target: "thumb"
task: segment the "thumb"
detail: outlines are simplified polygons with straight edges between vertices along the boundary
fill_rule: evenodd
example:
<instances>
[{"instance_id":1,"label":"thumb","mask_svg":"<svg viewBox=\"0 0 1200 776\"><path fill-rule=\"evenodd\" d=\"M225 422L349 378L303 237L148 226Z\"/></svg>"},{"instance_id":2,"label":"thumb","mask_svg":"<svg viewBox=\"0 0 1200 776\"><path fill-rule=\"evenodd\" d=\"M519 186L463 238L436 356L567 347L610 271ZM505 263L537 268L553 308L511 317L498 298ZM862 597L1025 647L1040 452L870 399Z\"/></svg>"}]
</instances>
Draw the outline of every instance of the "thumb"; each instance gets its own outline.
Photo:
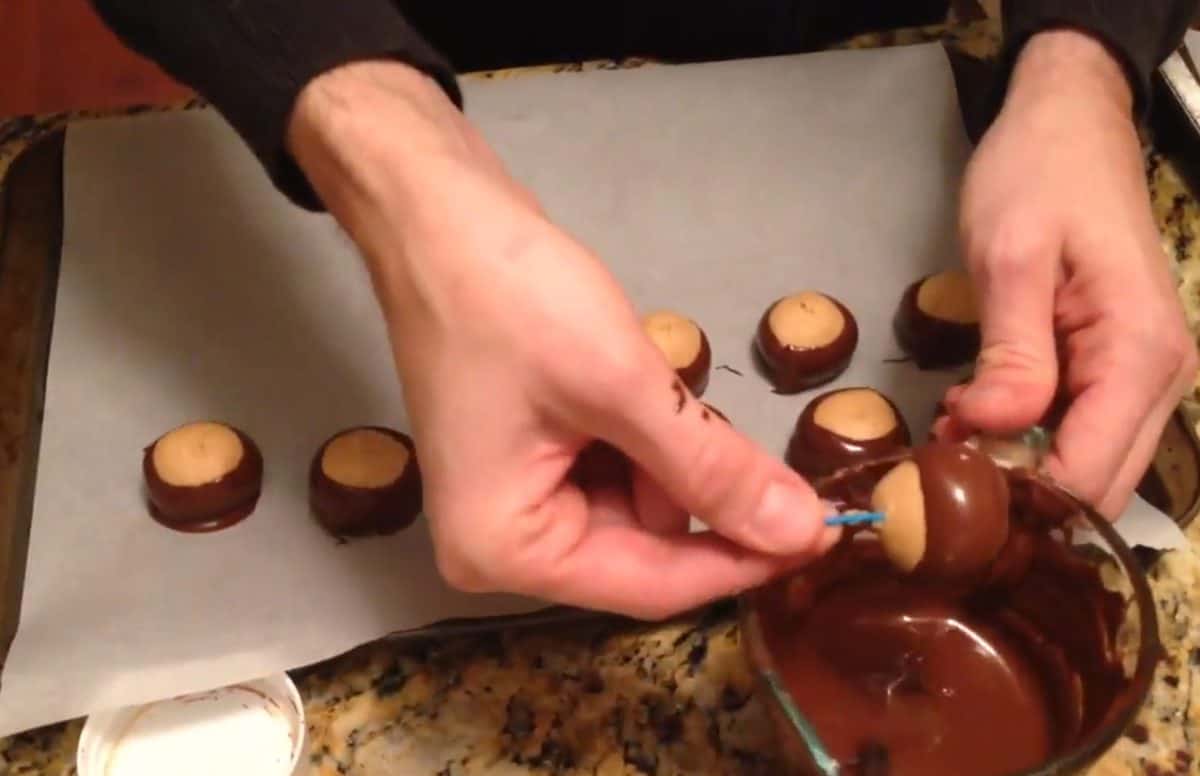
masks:
<instances>
[{"instance_id":1,"label":"thumb","mask_svg":"<svg viewBox=\"0 0 1200 776\"><path fill-rule=\"evenodd\" d=\"M981 332L981 347L973 378L952 404L951 414L959 422L985 432L1010 433L1037 424L1046 412L1055 393L1059 375L1054 332L1054 303L1058 261L1052 249L1043 252L1027 253L1008 260L979 261L971 272L979 303Z\"/></svg>"},{"instance_id":2,"label":"thumb","mask_svg":"<svg viewBox=\"0 0 1200 776\"><path fill-rule=\"evenodd\" d=\"M609 415L602 436L622 450L658 484L669 499L719 534L748 549L773 555L804 556L820 554L835 542L841 532L824 526L825 509L812 487L778 458L770 455L698 401L679 382L651 381L663 388L634 395Z\"/></svg>"}]
</instances>

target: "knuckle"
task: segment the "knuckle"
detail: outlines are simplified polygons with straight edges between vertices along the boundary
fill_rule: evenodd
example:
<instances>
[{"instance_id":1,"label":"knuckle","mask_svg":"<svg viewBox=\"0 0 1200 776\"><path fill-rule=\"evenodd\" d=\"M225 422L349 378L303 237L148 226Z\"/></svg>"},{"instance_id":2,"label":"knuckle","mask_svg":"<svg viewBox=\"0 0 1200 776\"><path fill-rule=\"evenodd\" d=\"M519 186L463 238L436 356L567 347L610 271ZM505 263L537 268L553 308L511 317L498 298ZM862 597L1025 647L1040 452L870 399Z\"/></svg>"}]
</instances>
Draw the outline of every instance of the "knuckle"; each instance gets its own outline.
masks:
<instances>
[{"instance_id":1,"label":"knuckle","mask_svg":"<svg viewBox=\"0 0 1200 776\"><path fill-rule=\"evenodd\" d=\"M435 564L443 580L454 589L467 593L484 593L495 592L496 565L497 555L488 548L488 543L479 541L473 537L465 537L461 531L437 530L436 523L433 534Z\"/></svg>"},{"instance_id":2,"label":"knuckle","mask_svg":"<svg viewBox=\"0 0 1200 776\"><path fill-rule=\"evenodd\" d=\"M1033 376L1048 384L1052 388L1057 376L1057 364L1052 360L1053 352L1048 353L1036 343L1032 343L1027 340L1006 340L986 343L976 358L976 370L1007 370L1027 376Z\"/></svg>"},{"instance_id":3,"label":"knuckle","mask_svg":"<svg viewBox=\"0 0 1200 776\"><path fill-rule=\"evenodd\" d=\"M597 409L605 411L628 404L630 398L644 394L654 370L647 367L646 360L638 349L623 343L596 349L587 357L590 368L576 371L587 381L581 387L581 394Z\"/></svg>"},{"instance_id":4,"label":"knuckle","mask_svg":"<svg viewBox=\"0 0 1200 776\"><path fill-rule=\"evenodd\" d=\"M695 502L701 518L715 516L741 509L748 515L765 491L767 483L765 477L755 475L750 464L750 448L744 444L734 443L722 436L707 434L700 439L693 451L684 474L686 487L695 495Z\"/></svg>"},{"instance_id":5,"label":"knuckle","mask_svg":"<svg viewBox=\"0 0 1200 776\"><path fill-rule=\"evenodd\" d=\"M1189 342L1186 348L1180 371L1182 376L1186 377L1190 386L1196 379L1198 371L1200 371L1200 352L1197 351L1195 343Z\"/></svg>"},{"instance_id":6,"label":"knuckle","mask_svg":"<svg viewBox=\"0 0 1200 776\"><path fill-rule=\"evenodd\" d=\"M1198 357L1196 343L1187 331L1177 326L1172 328L1172 333L1164 339L1163 346L1166 357L1172 365L1181 372L1190 374L1196 370Z\"/></svg>"},{"instance_id":7,"label":"knuckle","mask_svg":"<svg viewBox=\"0 0 1200 776\"><path fill-rule=\"evenodd\" d=\"M1005 276L1023 273L1050 250L1050 242L1043 230L1028 228L1016 222L995 229L985 237L968 244L967 263L969 267L985 276Z\"/></svg>"},{"instance_id":8,"label":"knuckle","mask_svg":"<svg viewBox=\"0 0 1200 776\"><path fill-rule=\"evenodd\" d=\"M1156 374L1163 377L1165 383L1184 375L1192 377L1200 366L1200 358L1195 341L1185 324L1173 318L1163 317L1145 318L1140 322L1131 324L1128 336L1122 337L1120 353L1121 366L1127 369L1130 363L1143 363Z\"/></svg>"},{"instance_id":9,"label":"knuckle","mask_svg":"<svg viewBox=\"0 0 1200 776\"><path fill-rule=\"evenodd\" d=\"M438 570L444 581L452 588L461 592L473 594L491 592L491 586L487 584L485 576L480 572L478 565L471 561L468 554L455 549L440 547L435 551L435 559Z\"/></svg>"}]
</instances>

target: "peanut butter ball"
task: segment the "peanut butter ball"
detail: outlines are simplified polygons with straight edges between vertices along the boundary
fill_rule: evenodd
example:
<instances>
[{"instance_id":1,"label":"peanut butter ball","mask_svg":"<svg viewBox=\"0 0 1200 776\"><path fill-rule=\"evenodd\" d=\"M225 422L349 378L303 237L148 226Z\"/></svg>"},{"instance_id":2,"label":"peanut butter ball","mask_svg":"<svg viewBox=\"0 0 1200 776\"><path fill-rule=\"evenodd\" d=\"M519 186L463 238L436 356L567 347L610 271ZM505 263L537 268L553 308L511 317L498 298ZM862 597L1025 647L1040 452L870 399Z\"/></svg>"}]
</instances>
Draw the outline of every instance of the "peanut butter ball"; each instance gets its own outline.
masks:
<instances>
[{"instance_id":1,"label":"peanut butter ball","mask_svg":"<svg viewBox=\"0 0 1200 776\"><path fill-rule=\"evenodd\" d=\"M931 442L914 449L911 459L899 463L879 480L872 494L872 508L886 516L876 528L884 551L895 566L905 572L931 578L955 581L969 580L983 575L999 555L1008 539L1010 524L1010 495L1006 475L987 455L962 444Z\"/></svg>"},{"instance_id":2,"label":"peanut butter ball","mask_svg":"<svg viewBox=\"0 0 1200 776\"><path fill-rule=\"evenodd\" d=\"M225 528L243 519L253 511L261 492L263 476L263 460L257 445L243 432L226 424L212 421L200 421L184 424L165 433L143 450L143 475L152 514L159 522L181 531L200 532Z\"/></svg>"},{"instance_id":3,"label":"peanut butter ball","mask_svg":"<svg viewBox=\"0 0 1200 776\"><path fill-rule=\"evenodd\" d=\"M422 509L423 493L421 476L412 439L401 431L377 426L362 426L343 430L326 441L315 454L310 467L309 486L310 504L318 520L327 531L336 536L354 536L395 533L411 525Z\"/></svg>"},{"instance_id":4,"label":"peanut butter ball","mask_svg":"<svg viewBox=\"0 0 1200 776\"><path fill-rule=\"evenodd\" d=\"M761 317L755 341L756 349L777 392L787 394L799 392L834 380L848 367L858 344L859 334L856 319L841 302L825 294L811 290L805 290L776 300Z\"/></svg>"},{"instance_id":5,"label":"peanut butter ball","mask_svg":"<svg viewBox=\"0 0 1200 776\"><path fill-rule=\"evenodd\" d=\"M980 324L975 293L969 277L961 270L947 270L923 277L908 287L903 295L893 321L894 332L900 345L921 369L947 368L968 363L976 357L980 347Z\"/></svg>"},{"instance_id":6,"label":"peanut butter ball","mask_svg":"<svg viewBox=\"0 0 1200 776\"><path fill-rule=\"evenodd\" d=\"M828 475L848 465L898 452L909 446L911 439L908 427L894 403L880 392L868 387L851 387L826 392L813 399L798 418L784 458L790 466L806 478L813 479Z\"/></svg>"},{"instance_id":7,"label":"peanut butter ball","mask_svg":"<svg viewBox=\"0 0 1200 776\"><path fill-rule=\"evenodd\" d=\"M711 349L706 334L695 321L676 312L668 310L658 310L643 317L642 324L647 334L663 354L669 365L692 394L697 397L702 395L707 386L711 368Z\"/></svg>"}]
</instances>

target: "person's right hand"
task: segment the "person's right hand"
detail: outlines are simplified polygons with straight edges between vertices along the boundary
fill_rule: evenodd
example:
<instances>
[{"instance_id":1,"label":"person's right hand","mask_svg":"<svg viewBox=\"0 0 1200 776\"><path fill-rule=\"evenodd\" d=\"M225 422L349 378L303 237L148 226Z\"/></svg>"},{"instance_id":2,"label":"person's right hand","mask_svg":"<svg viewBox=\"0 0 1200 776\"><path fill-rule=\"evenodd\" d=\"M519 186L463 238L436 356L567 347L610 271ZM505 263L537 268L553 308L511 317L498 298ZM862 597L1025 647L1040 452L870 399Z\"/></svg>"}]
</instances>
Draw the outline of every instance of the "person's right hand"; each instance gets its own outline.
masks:
<instances>
[{"instance_id":1,"label":"person's right hand","mask_svg":"<svg viewBox=\"0 0 1200 776\"><path fill-rule=\"evenodd\" d=\"M757 585L825 551L838 535L823 526L823 508L811 488L788 467L709 412L685 390L640 325L638 315L602 262L554 225L433 82L400 64L363 63L342 67L316 79L303 91L291 123L290 147L322 199L365 255L388 325L426 488L426 503L440 571L452 585L471 592L511 592L644 618L665 617ZM599 439L633 460L632 487L585 488L573 474L579 454ZM689 534L689 512L714 530L701 535Z\"/></svg>"}]
</instances>

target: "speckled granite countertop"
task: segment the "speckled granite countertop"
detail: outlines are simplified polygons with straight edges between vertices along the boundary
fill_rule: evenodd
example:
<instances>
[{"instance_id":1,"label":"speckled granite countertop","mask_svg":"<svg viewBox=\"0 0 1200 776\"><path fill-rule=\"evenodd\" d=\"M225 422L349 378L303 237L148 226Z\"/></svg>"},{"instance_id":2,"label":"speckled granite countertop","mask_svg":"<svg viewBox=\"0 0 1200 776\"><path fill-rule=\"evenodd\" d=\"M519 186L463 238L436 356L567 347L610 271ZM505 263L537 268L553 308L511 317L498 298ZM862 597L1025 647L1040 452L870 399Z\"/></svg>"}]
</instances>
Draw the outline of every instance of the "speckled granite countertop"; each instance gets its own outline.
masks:
<instances>
[{"instance_id":1,"label":"speckled granite countertop","mask_svg":"<svg viewBox=\"0 0 1200 776\"><path fill-rule=\"evenodd\" d=\"M352 775L511 776L534 774L613 776L696 774L776 774L766 717L740 649L733 607L721 603L694 617L663 625L638 625L613 621L563 627L542 627L485 636L371 644L329 663L297 673L310 723L303 775L312 776ZM1133 728L1092 772L1101 776L1200 774L1200 585L1200 554L1189 551L1167 554L1151 571L1166 653L1151 699ZM1200 207L1170 163L1151 151L1147 168L1164 244L1178 275L1191 322L1200 330L1200 250L1194 237L1200 228ZM76 721L0 740L0 774L74 775L74 750L83 722ZM957 50L982 58L996 50L996 27L985 19L870 37L851 42L853 46L889 45L947 37ZM78 116L56 116L33 120L0 121L0 174L28 141ZM1194 546L1200 548L1199 521L1188 530Z\"/></svg>"}]
</instances>

